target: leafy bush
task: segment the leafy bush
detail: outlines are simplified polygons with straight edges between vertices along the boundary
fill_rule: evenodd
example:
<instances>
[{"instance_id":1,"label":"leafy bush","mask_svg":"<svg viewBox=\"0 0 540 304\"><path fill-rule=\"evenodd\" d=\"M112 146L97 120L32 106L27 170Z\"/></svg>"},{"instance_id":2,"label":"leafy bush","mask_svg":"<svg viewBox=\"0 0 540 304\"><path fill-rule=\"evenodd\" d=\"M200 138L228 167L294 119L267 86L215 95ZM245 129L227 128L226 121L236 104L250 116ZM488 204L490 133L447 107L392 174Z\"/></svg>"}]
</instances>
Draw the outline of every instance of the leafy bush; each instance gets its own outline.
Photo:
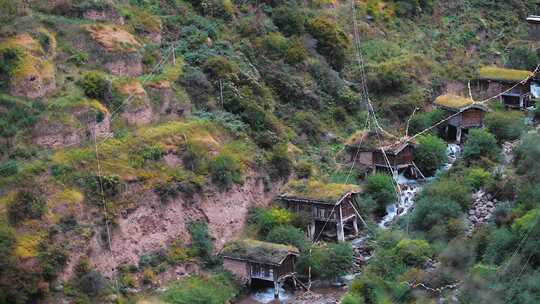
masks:
<instances>
[{"instance_id":1,"label":"leafy bush","mask_svg":"<svg viewBox=\"0 0 540 304\"><path fill-rule=\"evenodd\" d=\"M276 177L285 179L289 177L291 173L293 164L286 145L277 145L271 153L270 160L269 160L271 167L271 174Z\"/></svg>"},{"instance_id":2,"label":"leafy bush","mask_svg":"<svg viewBox=\"0 0 540 304\"><path fill-rule=\"evenodd\" d=\"M399 242L395 248L397 256L407 264L414 266L420 266L427 261L432 251L430 246L428 242L424 240L418 240L404 239Z\"/></svg>"},{"instance_id":3,"label":"leafy bush","mask_svg":"<svg viewBox=\"0 0 540 304\"><path fill-rule=\"evenodd\" d=\"M302 251L307 247L308 241L304 232L300 229L290 225L281 225L275 227L271 229L266 237L266 241L274 243L290 245L294 246L298 248Z\"/></svg>"},{"instance_id":4,"label":"leafy bush","mask_svg":"<svg viewBox=\"0 0 540 304\"><path fill-rule=\"evenodd\" d=\"M211 57L205 62L204 67L205 72L209 74L211 78L216 79L228 79L235 78L238 73L239 73L239 69L237 65L232 62L227 58L223 56L215 56Z\"/></svg>"},{"instance_id":5,"label":"leafy bush","mask_svg":"<svg viewBox=\"0 0 540 304\"><path fill-rule=\"evenodd\" d=\"M515 156L515 161L518 174L526 175L529 179L536 182L540 181L540 162L538 161L540 158L540 132L532 132L525 135L519 145L515 148L514 152Z\"/></svg>"},{"instance_id":6,"label":"leafy bush","mask_svg":"<svg viewBox=\"0 0 540 304\"><path fill-rule=\"evenodd\" d=\"M213 93L213 86L209 81L206 76L201 70L194 68L187 68L185 72L181 77L181 81L190 97L191 97L191 100L200 105L206 105L210 97Z\"/></svg>"},{"instance_id":7,"label":"leafy bush","mask_svg":"<svg viewBox=\"0 0 540 304\"><path fill-rule=\"evenodd\" d=\"M302 40L299 38L295 37L290 39L288 45L286 52L285 59L287 63L291 64L295 64L300 63L304 61L308 58L308 53L303 44Z\"/></svg>"},{"instance_id":8,"label":"leafy bush","mask_svg":"<svg viewBox=\"0 0 540 304\"><path fill-rule=\"evenodd\" d=\"M227 154L219 154L218 156L210 160L209 165L209 171L212 181L218 186L222 189L227 189L231 187L234 183L239 184L243 183L243 168L239 160Z\"/></svg>"},{"instance_id":9,"label":"leafy bush","mask_svg":"<svg viewBox=\"0 0 540 304\"><path fill-rule=\"evenodd\" d=\"M20 190L17 194L14 200L8 205L7 212L10 223L14 225L28 219L40 219L45 212L46 204L43 198L39 194L26 190Z\"/></svg>"},{"instance_id":10,"label":"leafy bush","mask_svg":"<svg viewBox=\"0 0 540 304\"><path fill-rule=\"evenodd\" d=\"M195 255L201 258L201 259L206 266L213 266L217 262L213 256L213 251L214 249L210 234L209 233L207 224L202 222L192 222L188 224L188 230L191 236L192 245L192 249Z\"/></svg>"},{"instance_id":11,"label":"leafy bush","mask_svg":"<svg viewBox=\"0 0 540 304\"><path fill-rule=\"evenodd\" d=\"M494 134L500 144L501 143L507 141L517 140L525 129L524 117L522 113L518 111L494 111L487 114L485 120L486 126L490 132Z\"/></svg>"},{"instance_id":12,"label":"leafy bush","mask_svg":"<svg viewBox=\"0 0 540 304\"><path fill-rule=\"evenodd\" d=\"M470 192L467 186L463 184L462 180L458 179L447 178L441 178L425 187L422 191L417 197L418 199L422 198L435 200L442 199L447 199L451 200L455 202L460 206L462 210L466 210L471 206L472 200Z\"/></svg>"},{"instance_id":13,"label":"leafy bush","mask_svg":"<svg viewBox=\"0 0 540 304\"><path fill-rule=\"evenodd\" d=\"M487 131L480 129L474 129L470 131L468 139L464 146L463 151L463 158L468 162L477 161L483 158L487 158L488 160L495 161L499 159L500 148L498 147L497 142L495 136Z\"/></svg>"},{"instance_id":14,"label":"leafy bush","mask_svg":"<svg viewBox=\"0 0 540 304\"><path fill-rule=\"evenodd\" d=\"M366 177L365 181L365 185L366 193L370 196L376 201L379 206L379 208L384 209L390 203L394 202L397 198L396 192L393 179L390 175L382 173L376 173Z\"/></svg>"},{"instance_id":15,"label":"leafy bush","mask_svg":"<svg viewBox=\"0 0 540 304\"><path fill-rule=\"evenodd\" d=\"M481 168L473 168L469 170L468 170L467 174L465 178L466 183L472 187L474 189L479 189L486 186L487 185L492 181L492 177L491 173Z\"/></svg>"},{"instance_id":16,"label":"leafy bush","mask_svg":"<svg viewBox=\"0 0 540 304\"><path fill-rule=\"evenodd\" d=\"M298 178L302 179L306 179L310 178L313 174L315 169L314 170L314 165L306 161L299 161L295 166L295 171Z\"/></svg>"},{"instance_id":17,"label":"leafy bush","mask_svg":"<svg viewBox=\"0 0 540 304\"><path fill-rule=\"evenodd\" d=\"M438 225L447 225L449 220L458 218L462 213L461 208L457 202L448 198L440 197L428 198L430 197L423 197L416 201L414 210L411 216L411 223L417 230L428 231Z\"/></svg>"},{"instance_id":18,"label":"leafy bush","mask_svg":"<svg viewBox=\"0 0 540 304\"><path fill-rule=\"evenodd\" d=\"M516 242L514 236L511 231L505 227L503 228L497 228L491 230L488 238L487 244L483 258L486 263L493 264L498 264L502 263L509 254L514 250Z\"/></svg>"},{"instance_id":19,"label":"leafy bush","mask_svg":"<svg viewBox=\"0 0 540 304\"><path fill-rule=\"evenodd\" d=\"M4 176L5 177L17 174L19 171L19 165L17 161L15 160L6 160L8 161L1 162L0 165L0 176Z\"/></svg>"},{"instance_id":20,"label":"leafy bush","mask_svg":"<svg viewBox=\"0 0 540 304\"><path fill-rule=\"evenodd\" d=\"M317 51L324 56L333 68L338 71L342 69L345 62L345 50L349 47L350 42L347 36L337 24L332 20L324 16L320 16L309 21L307 29L308 28L309 33L317 40Z\"/></svg>"},{"instance_id":21,"label":"leafy bush","mask_svg":"<svg viewBox=\"0 0 540 304\"><path fill-rule=\"evenodd\" d=\"M429 135L418 138L418 145L415 151L414 156L415 163L421 171L425 176L432 176L443 164L447 162L446 147L445 142L441 139L432 135Z\"/></svg>"},{"instance_id":22,"label":"leafy bush","mask_svg":"<svg viewBox=\"0 0 540 304\"><path fill-rule=\"evenodd\" d=\"M217 304L228 303L234 299L238 293L238 287L234 284L232 279L227 275L223 273L220 273L207 278L198 276L191 276L170 286L164 294L163 298L167 303L178 304Z\"/></svg>"},{"instance_id":23,"label":"leafy bush","mask_svg":"<svg viewBox=\"0 0 540 304\"><path fill-rule=\"evenodd\" d=\"M306 134L312 143L320 143L320 135L323 129L322 125L318 118L313 115L312 113L303 111L298 111L293 118L293 122L295 126L296 132L299 134Z\"/></svg>"},{"instance_id":24,"label":"leafy bush","mask_svg":"<svg viewBox=\"0 0 540 304\"><path fill-rule=\"evenodd\" d=\"M208 147L202 143L198 141L188 140L185 146L185 150L182 156L182 160L185 167L191 171L201 173L205 171L208 163L209 155L208 151Z\"/></svg>"},{"instance_id":25,"label":"leafy bush","mask_svg":"<svg viewBox=\"0 0 540 304\"><path fill-rule=\"evenodd\" d=\"M282 56L286 51L288 44L288 43L287 39L278 32L271 32L264 36L263 41L262 41L265 47L270 53L270 54L274 54L280 56Z\"/></svg>"},{"instance_id":26,"label":"leafy bush","mask_svg":"<svg viewBox=\"0 0 540 304\"><path fill-rule=\"evenodd\" d=\"M509 54L508 59L507 65L514 69L527 70L533 70L536 66L539 61L540 63L540 58L537 52L535 52L528 47L520 45L511 49Z\"/></svg>"},{"instance_id":27,"label":"leafy bush","mask_svg":"<svg viewBox=\"0 0 540 304\"><path fill-rule=\"evenodd\" d=\"M298 35L303 33L305 29L304 25L305 23L305 15L301 9L297 6L288 5L284 5L278 7L272 11L272 18L275 25L279 28L281 32L288 36L293 35Z\"/></svg>"},{"instance_id":28,"label":"leafy bush","mask_svg":"<svg viewBox=\"0 0 540 304\"><path fill-rule=\"evenodd\" d=\"M76 284L78 290L90 296L96 296L101 293L105 291L108 286L107 282L100 272L92 270L78 278Z\"/></svg>"},{"instance_id":29,"label":"leafy bush","mask_svg":"<svg viewBox=\"0 0 540 304\"><path fill-rule=\"evenodd\" d=\"M438 122L442 120L446 115L444 111L440 109L436 109L429 112L418 113L413 116L410 120L409 127L409 134L416 134L424 130ZM432 133L438 130L435 128L431 130Z\"/></svg>"},{"instance_id":30,"label":"leafy bush","mask_svg":"<svg viewBox=\"0 0 540 304\"><path fill-rule=\"evenodd\" d=\"M306 250L303 255L301 255L299 262L299 268L308 269L306 268L311 267L312 275L320 277L324 279L335 279L347 273L351 269L353 261L353 249L351 244L347 242L340 242L342 243L328 244L324 244L313 246L310 250Z\"/></svg>"},{"instance_id":31,"label":"leafy bush","mask_svg":"<svg viewBox=\"0 0 540 304\"><path fill-rule=\"evenodd\" d=\"M289 210L282 208L276 207L271 208L255 208L250 211L249 221L257 226L263 235L269 234L269 231L276 227L283 225L290 225L294 220L294 215Z\"/></svg>"},{"instance_id":32,"label":"leafy bush","mask_svg":"<svg viewBox=\"0 0 540 304\"><path fill-rule=\"evenodd\" d=\"M82 88L84 92L87 97L96 99L104 101L111 95L111 84L109 80L105 76L102 72L96 71L91 71L84 73L82 78L79 82L79 84Z\"/></svg>"}]
</instances>

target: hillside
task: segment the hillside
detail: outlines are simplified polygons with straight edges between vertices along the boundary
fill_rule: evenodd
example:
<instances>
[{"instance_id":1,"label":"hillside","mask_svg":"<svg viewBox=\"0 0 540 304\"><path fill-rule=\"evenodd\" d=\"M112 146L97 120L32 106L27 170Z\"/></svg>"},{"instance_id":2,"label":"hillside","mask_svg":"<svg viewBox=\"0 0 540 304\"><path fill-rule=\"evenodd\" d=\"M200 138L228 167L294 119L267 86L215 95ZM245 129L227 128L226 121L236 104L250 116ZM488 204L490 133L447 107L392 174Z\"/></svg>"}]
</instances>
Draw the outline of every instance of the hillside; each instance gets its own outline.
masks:
<instances>
[{"instance_id":1,"label":"hillside","mask_svg":"<svg viewBox=\"0 0 540 304\"><path fill-rule=\"evenodd\" d=\"M231 299L238 294L238 287L219 271L220 261L215 256L227 242L247 236L296 246L284 237L292 226L302 239L304 222L274 204L289 180L308 178L324 183L366 183L371 196L361 211L370 214L370 224L384 216L385 199L377 185L388 183L387 174L370 185L363 170L354 170L345 154L348 140L373 121L359 87L365 77L356 60L353 17L361 40L358 50L366 63L365 79L378 120L394 139L417 133L437 120L432 103L440 94L469 95L468 85L473 83L472 96L483 95L476 83L487 65L531 71L540 63L539 43L528 39L526 17L535 10L535 0L461 0L457 1L357 0L353 11L350 1L134 0L16 0L0 0L0 231L0 303L125 303L188 276L192 286L211 285ZM482 185L452 189L466 197L481 188L491 194L514 190L503 199L509 203L500 213L501 221L472 235L478 258L459 269L470 276L459 279L469 302L481 280L493 281L492 277L476 279L492 269L515 261L497 253L495 238L506 251L515 245L538 211L536 172L525 170L535 158L538 136L528 135L517 146L516 162L507 164L514 185L484 176L503 163L500 158L472 153L436 182L431 194L421 191L420 197L451 194L437 184L457 184L464 175ZM437 296L413 296L397 282L422 281L421 258L401 265L395 259L399 239L428 243L430 259L441 260L452 247L469 254L456 220L467 216L470 198L465 200L458 211L452 209L432 221L436 231L413 219L421 209L427 218L429 212L419 206L411 216L416 225L412 236L403 234L403 223L377 237L374 262L352 286L343 303L367 303L431 301ZM512 122L524 119L520 113L506 115L494 102L487 124L498 145L519 139L529 128ZM504 294L516 303L533 303L539 296L534 283L537 275L535 245L525 253L527 282L518 281L531 297ZM457 280L451 267L433 282L441 286ZM387 257L404 271L388 273L382 267ZM419 163L423 171L434 173L444 161L433 164ZM418 145L440 148L446 142L431 144L421 137ZM179 286L179 296L168 295L168 302L175 303L174 297L189 298ZM504 292L506 282L496 282L496 292ZM322 256L336 247L315 248ZM482 290L486 300L497 293ZM329 195L315 190L307 194ZM299 267L312 264L303 259Z\"/></svg>"}]
</instances>

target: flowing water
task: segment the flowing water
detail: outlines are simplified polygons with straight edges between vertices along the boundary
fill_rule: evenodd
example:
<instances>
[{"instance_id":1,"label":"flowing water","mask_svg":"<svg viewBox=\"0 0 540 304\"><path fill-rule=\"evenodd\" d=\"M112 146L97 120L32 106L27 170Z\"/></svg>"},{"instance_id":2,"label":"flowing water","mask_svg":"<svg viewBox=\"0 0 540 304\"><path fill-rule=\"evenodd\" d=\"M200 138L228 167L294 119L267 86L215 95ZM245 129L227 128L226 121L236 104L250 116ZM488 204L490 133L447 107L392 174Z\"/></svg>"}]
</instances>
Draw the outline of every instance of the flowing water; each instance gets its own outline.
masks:
<instances>
[{"instance_id":1,"label":"flowing water","mask_svg":"<svg viewBox=\"0 0 540 304\"><path fill-rule=\"evenodd\" d=\"M400 196L398 202L390 204L386 207L386 215L381 220L378 225L382 228L386 228L400 216L407 214L414 206L414 198L420 191L424 182L432 180L434 178L427 178L426 180L420 181L406 178L403 173L396 178L396 180L400 188ZM438 171L446 171L450 169L461 153L461 149L459 145L455 144L448 144L446 152L449 161Z\"/></svg>"}]
</instances>

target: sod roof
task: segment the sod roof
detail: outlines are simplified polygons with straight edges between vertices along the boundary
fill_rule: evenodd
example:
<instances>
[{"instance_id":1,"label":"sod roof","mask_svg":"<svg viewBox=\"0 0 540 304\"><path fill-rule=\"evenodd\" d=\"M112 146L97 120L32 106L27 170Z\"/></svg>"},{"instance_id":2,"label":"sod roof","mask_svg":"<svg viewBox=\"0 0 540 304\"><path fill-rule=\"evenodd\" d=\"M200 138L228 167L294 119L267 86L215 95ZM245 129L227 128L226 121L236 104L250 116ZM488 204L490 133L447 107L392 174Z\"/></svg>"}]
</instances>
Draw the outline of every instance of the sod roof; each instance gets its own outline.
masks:
<instances>
[{"instance_id":1,"label":"sod roof","mask_svg":"<svg viewBox=\"0 0 540 304\"><path fill-rule=\"evenodd\" d=\"M509 82L516 82L514 83L520 82L532 76L533 74L532 72L525 70L519 70L502 68L490 66L486 66L488 67L483 67L479 69L480 79L489 80Z\"/></svg>"},{"instance_id":2,"label":"sod roof","mask_svg":"<svg viewBox=\"0 0 540 304\"><path fill-rule=\"evenodd\" d=\"M474 104L474 102L472 99L460 96L448 94L446 95L442 95L436 98L435 102L435 105L457 110L465 108Z\"/></svg>"},{"instance_id":3,"label":"sod roof","mask_svg":"<svg viewBox=\"0 0 540 304\"><path fill-rule=\"evenodd\" d=\"M359 149L363 151L374 151L378 150L383 149L388 153L398 153L409 143L403 139L398 138L377 130L365 130L360 130L351 135L351 136L346 142L346 146L350 148Z\"/></svg>"},{"instance_id":4,"label":"sod roof","mask_svg":"<svg viewBox=\"0 0 540 304\"><path fill-rule=\"evenodd\" d=\"M296 247L285 245L272 243L249 239L242 240L239 240L226 243L221 252L221 256L235 259L256 262L256 263L278 265L289 255L298 255L299 251Z\"/></svg>"},{"instance_id":5,"label":"sod roof","mask_svg":"<svg viewBox=\"0 0 540 304\"><path fill-rule=\"evenodd\" d=\"M281 195L281 198L288 199L301 199L326 203L335 204L344 196L349 193L357 193L361 192L361 187L357 185L351 184L327 183L311 179L309 180L295 180L291 181L286 185L285 189Z\"/></svg>"}]
</instances>

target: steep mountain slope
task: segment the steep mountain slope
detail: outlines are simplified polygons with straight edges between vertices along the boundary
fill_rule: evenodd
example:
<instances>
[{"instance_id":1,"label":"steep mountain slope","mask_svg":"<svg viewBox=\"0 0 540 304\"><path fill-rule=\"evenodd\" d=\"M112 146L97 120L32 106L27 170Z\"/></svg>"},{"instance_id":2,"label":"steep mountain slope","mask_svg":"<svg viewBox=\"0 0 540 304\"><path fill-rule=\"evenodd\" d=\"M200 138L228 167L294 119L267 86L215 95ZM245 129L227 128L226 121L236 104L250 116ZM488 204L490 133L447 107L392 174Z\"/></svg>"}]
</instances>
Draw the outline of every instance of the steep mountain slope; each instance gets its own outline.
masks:
<instances>
[{"instance_id":1,"label":"steep mountain slope","mask_svg":"<svg viewBox=\"0 0 540 304\"><path fill-rule=\"evenodd\" d=\"M191 221L207 222L215 247L242 234L249 208L269 204L288 177L306 167L322 179L339 181L344 174L335 161L335 155L343 146L344 139L364 125L366 114L356 85L361 79L354 55L350 1L291 1L72 0L34 1L0 1L0 182L0 249L5 257L0 264L0 299L10 303L34 302L52 297L87 300L102 296L80 286L80 268L91 269L114 281L112 275L130 267L139 281L151 270L192 262L197 254L187 252L185 258L169 258L179 251L189 251ZM383 123L398 134L403 134L406 120L416 108L428 107L435 96L444 91L462 91L479 66L492 63L527 69L539 62L534 43L524 41L526 34L525 16L533 9L533 1L492 1L484 0L450 1L366 1L356 1L362 52L367 63L369 89ZM168 255L169 261L146 267L145 258Z\"/></svg>"}]
</instances>

